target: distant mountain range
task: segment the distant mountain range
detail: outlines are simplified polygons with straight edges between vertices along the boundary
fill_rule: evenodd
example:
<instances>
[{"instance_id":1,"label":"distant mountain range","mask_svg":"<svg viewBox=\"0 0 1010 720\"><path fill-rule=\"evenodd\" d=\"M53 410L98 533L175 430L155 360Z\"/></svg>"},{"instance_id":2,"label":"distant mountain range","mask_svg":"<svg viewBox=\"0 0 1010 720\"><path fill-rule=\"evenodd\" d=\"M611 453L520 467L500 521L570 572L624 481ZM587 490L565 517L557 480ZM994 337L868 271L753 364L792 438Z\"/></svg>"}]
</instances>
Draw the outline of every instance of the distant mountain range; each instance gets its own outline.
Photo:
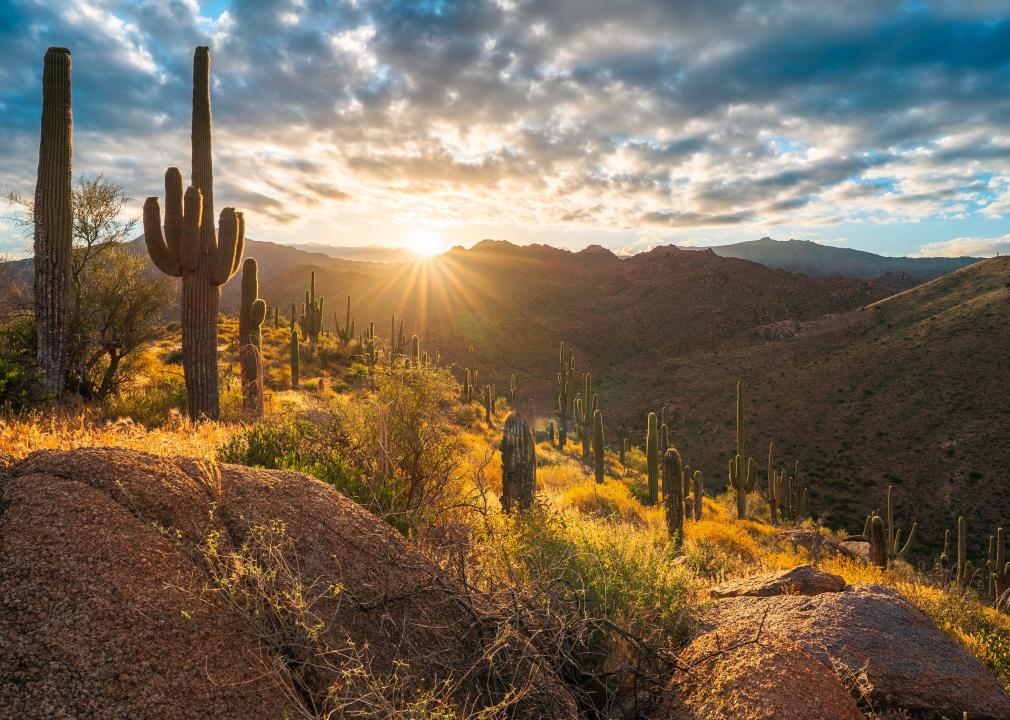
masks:
<instances>
[{"instance_id":1,"label":"distant mountain range","mask_svg":"<svg viewBox=\"0 0 1010 720\"><path fill-rule=\"evenodd\" d=\"M795 240L780 241L765 237L758 240L709 247L716 255L752 261L773 269L780 269L812 276L837 275L859 278L873 278L888 273L903 274L921 281L949 273L978 261L976 257L889 257L855 249L823 245L811 241ZM313 242L286 246L338 259L371 262L412 262L417 258L409 249L398 247L366 246L334 246Z\"/></svg>"},{"instance_id":2,"label":"distant mountain range","mask_svg":"<svg viewBox=\"0 0 1010 720\"><path fill-rule=\"evenodd\" d=\"M324 254L332 258L338 259L369 262L408 262L416 259L416 255L407 248L378 246L373 245L365 246L334 246L313 242L289 244L286 246L310 252Z\"/></svg>"},{"instance_id":3,"label":"distant mountain range","mask_svg":"<svg viewBox=\"0 0 1010 720\"><path fill-rule=\"evenodd\" d=\"M899 273L920 279L928 279L949 273L978 261L976 257L890 257L853 249L822 245L811 241L799 240L778 241L768 237L757 240L706 248L721 256L753 261L774 269L781 269L813 276L838 275L861 278L877 277L886 273Z\"/></svg>"}]
</instances>

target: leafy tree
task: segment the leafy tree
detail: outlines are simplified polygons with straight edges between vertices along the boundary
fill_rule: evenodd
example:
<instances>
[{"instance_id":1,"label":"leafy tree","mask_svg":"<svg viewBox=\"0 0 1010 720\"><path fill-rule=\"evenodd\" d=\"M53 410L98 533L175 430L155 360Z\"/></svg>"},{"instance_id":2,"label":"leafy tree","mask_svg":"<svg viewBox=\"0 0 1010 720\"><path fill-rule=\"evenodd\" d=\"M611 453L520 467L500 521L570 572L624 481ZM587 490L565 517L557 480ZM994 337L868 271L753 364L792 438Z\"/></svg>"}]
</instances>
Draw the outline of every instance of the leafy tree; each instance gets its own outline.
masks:
<instances>
[{"instance_id":1,"label":"leafy tree","mask_svg":"<svg viewBox=\"0 0 1010 720\"><path fill-rule=\"evenodd\" d=\"M82 396L102 398L115 391L129 375L131 354L157 337L157 323L169 301L170 280L146 275L144 257L125 246L136 228L136 219L124 218L124 211L131 199L122 186L99 174L79 176L73 188L73 250L71 262L71 338L68 357L69 388L75 388ZM29 237L32 231L32 200L15 191L10 191L4 196L15 211L7 217Z\"/></svg>"}]
</instances>

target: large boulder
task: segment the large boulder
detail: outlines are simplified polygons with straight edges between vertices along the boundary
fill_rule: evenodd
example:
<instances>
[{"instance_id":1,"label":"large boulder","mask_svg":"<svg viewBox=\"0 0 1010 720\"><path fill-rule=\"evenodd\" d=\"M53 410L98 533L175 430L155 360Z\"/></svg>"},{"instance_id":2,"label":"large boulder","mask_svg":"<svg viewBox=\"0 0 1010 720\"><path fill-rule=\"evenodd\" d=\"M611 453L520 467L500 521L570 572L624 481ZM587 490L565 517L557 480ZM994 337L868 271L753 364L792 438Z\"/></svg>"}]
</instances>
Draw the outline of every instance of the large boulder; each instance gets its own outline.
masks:
<instances>
[{"instance_id":1,"label":"large boulder","mask_svg":"<svg viewBox=\"0 0 1010 720\"><path fill-rule=\"evenodd\" d=\"M320 703L339 677L334 659L361 661L379 675L398 669L405 687L427 688L445 679L456 688L456 700L471 707L493 702L496 683L506 680L533 688L516 710L520 717L576 717L575 702L550 668L522 660L526 639L516 637L514 653L502 647L492 668L486 651L500 629L478 596L457 585L388 526L328 486L302 474L158 457L119 449L85 449L68 452L40 452L7 469L0 481L0 718L296 718ZM250 617L242 600L221 592L207 548L226 554L254 541L268 527L282 539L270 557L303 580L305 593L315 599L310 612L325 624L309 649L285 642L291 629Z\"/></svg>"},{"instance_id":2,"label":"large boulder","mask_svg":"<svg viewBox=\"0 0 1010 720\"><path fill-rule=\"evenodd\" d=\"M852 585L839 592L821 592L812 596L789 594L766 596L742 595L712 601L705 614L704 627L710 636L717 637L723 648L749 642L794 657L793 643L824 666L834 668L843 681L851 684L861 677L862 690L877 711L895 710L917 719L961 718L965 711L972 720L996 720L1010 718L1010 697L987 669L893 589L877 585ZM812 692L805 679L790 673L780 683L778 693ZM775 574L770 578L752 580L750 584L757 587L774 583Z\"/></svg>"},{"instance_id":3,"label":"large boulder","mask_svg":"<svg viewBox=\"0 0 1010 720\"><path fill-rule=\"evenodd\" d=\"M752 576L725 582L711 589L710 594L716 598L722 598L738 596L749 596L760 597L789 594L810 596L825 592L839 592L845 588L847 582L841 577L807 564L777 572Z\"/></svg>"}]
</instances>

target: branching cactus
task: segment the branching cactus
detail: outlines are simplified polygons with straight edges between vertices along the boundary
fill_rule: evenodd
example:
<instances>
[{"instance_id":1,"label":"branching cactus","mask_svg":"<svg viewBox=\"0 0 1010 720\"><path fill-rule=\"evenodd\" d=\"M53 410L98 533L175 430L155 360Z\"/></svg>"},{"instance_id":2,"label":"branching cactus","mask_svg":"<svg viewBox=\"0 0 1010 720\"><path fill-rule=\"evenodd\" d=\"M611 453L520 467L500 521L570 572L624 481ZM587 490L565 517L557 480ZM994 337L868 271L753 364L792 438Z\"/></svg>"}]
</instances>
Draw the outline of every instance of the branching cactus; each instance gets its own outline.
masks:
<instances>
[{"instance_id":1,"label":"branching cactus","mask_svg":"<svg viewBox=\"0 0 1010 720\"><path fill-rule=\"evenodd\" d=\"M892 560L897 559L906 560L915 538L917 527L917 523L913 522L906 541L904 545L901 544L902 534L902 530L895 528L893 509L892 486L888 486L887 497L887 548L888 558Z\"/></svg>"},{"instance_id":2,"label":"branching cactus","mask_svg":"<svg viewBox=\"0 0 1010 720\"><path fill-rule=\"evenodd\" d=\"M303 306L303 312L299 319L299 323L303 335L311 342L317 342L322 329L323 307L324 301L322 297L316 300L315 289L314 270L310 276L310 289L305 291L305 298Z\"/></svg>"},{"instance_id":3,"label":"branching cactus","mask_svg":"<svg viewBox=\"0 0 1010 720\"><path fill-rule=\"evenodd\" d=\"M374 322L371 322L366 332L361 339L362 353L362 357L365 364L370 367L375 366L378 360L377 341L374 328Z\"/></svg>"},{"instance_id":4,"label":"branching cactus","mask_svg":"<svg viewBox=\"0 0 1010 720\"><path fill-rule=\"evenodd\" d=\"M243 262L239 320L239 349L244 412L259 417L263 412L263 372L261 346L261 333L267 310L265 301L258 298L258 268L256 259L248 258Z\"/></svg>"},{"instance_id":5,"label":"branching cactus","mask_svg":"<svg viewBox=\"0 0 1010 720\"><path fill-rule=\"evenodd\" d=\"M508 512L516 505L522 510L528 510L532 507L536 490L536 456L535 441L531 430L526 420L518 413L513 411L506 417L501 445L502 461L502 490L501 503L504 511Z\"/></svg>"},{"instance_id":6,"label":"branching cactus","mask_svg":"<svg viewBox=\"0 0 1010 720\"><path fill-rule=\"evenodd\" d=\"M646 449L648 484L649 503L654 505L658 503L659 497L659 480L660 466L658 423L656 413L650 412L647 418L646 439Z\"/></svg>"},{"instance_id":7,"label":"branching cactus","mask_svg":"<svg viewBox=\"0 0 1010 720\"><path fill-rule=\"evenodd\" d=\"M54 397L63 394L69 338L70 309L69 304L73 223L72 206L72 123L70 50L51 46L44 56L41 131L37 177L33 208L34 238L34 304L37 338L36 358L43 392Z\"/></svg>"},{"instance_id":8,"label":"branching cactus","mask_svg":"<svg viewBox=\"0 0 1010 720\"><path fill-rule=\"evenodd\" d=\"M232 208L224 208L215 230L211 138L210 77L210 53L207 47L197 47L194 58L192 130L192 185L183 193L182 175L176 167L169 168L165 177L165 215L163 232L160 206L157 197L147 198L144 208L144 231L147 248L154 264L167 275L182 278L181 318L183 363L190 417L216 419L220 416L218 386L217 343L220 287L235 274L242 259L245 233L243 216Z\"/></svg>"},{"instance_id":9,"label":"branching cactus","mask_svg":"<svg viewBox=\"0 0 1010 720\"><path fill-rule=\"evenodd\" d=\"M351 297L348 295L346 307L345 322L343 326L339 323L335 312L334 315L335 325L338 338L346 345L354 338L354 319L351 315Z\"/></svg>"},{"instance_id":10,"label":"branching cactus","mask_svg":"<svg viewBox=\"0 0 1010 720\"><path fill-rule=\"evenodd\" d=\"M573 410L573 390L572 385L575 363L574 352L570 352L566 358L565 344L562 340L560 345L559 360L559 370L557 374L558 387L557 402L557 412L559 420L558 429L558 447L563 450L567 441L567 435Z\"/></svg>"},{"instance_id":11,"label":"branching cactus","mask_svg":"<svg viewBox=\"0 0 1010 720\"><path fill-rule=\"evenodd\" d=\"M1010 603L1010 563L1006 561L1004 534L1003 528L998 528L995 537L995 543L990 538L990 557L987 563L990 589L994 607L998 610L1005 611Z\"/></svg>"},{"instance_id":12,"label":"branching cactus","mask_svg":"<svg viewBox=\"0 0 1010 720\"><path fill-rule=\"evenodd\" d=\"M605 475L605 442L602 411L596 409L593 415L593 446L595 479L598 484L603 484Z\"/></svg>"},{"instance_id":13,"label":"branching cactus","mask_svg":"<svg viewBox=\"0 0 1010 720\"><path fill-rule=\"evenodd\" d=\"M669 448L663 456L662 467L663 492L666 514L667 531L670 537L679 548L683 540L684 520L683 473L683 464L679 452L674 448Z\"/></svg>"},{"instance_id":14,"label":"branching cactus","mask_svg":"<svg viewBox=\"0 0 1010 720\"><path fill-rule=\"evenodd\" d=\"M736 453L729 461L727 468L728 484L735 490L738 519L744 519L746 515L746 495L755 489L756 475L756 463L753 458L747 458L745 454L743 420L742 382L737 381L736 390Z\"/></svg>"}]
</instances>

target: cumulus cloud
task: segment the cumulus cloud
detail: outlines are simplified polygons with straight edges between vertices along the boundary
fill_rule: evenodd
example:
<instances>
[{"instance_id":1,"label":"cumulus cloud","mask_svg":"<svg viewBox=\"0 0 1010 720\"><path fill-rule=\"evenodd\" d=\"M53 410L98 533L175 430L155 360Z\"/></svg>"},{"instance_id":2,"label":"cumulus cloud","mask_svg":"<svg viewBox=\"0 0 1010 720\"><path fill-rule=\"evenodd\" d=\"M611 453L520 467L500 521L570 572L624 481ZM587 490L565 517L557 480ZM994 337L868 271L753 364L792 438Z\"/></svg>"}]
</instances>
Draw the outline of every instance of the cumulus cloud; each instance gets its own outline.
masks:
<instances>
[{"instance_id":1,"label":"cumulus cloud","mask_svg":"<svg viewBox=\"0 0 1010 720\"><path fill-rule=\"evenodd\" d=\"M77 168L109 173L138 197L159 192L165 166L188 167L190 64L194 45L209 44L213 52L216 169L222 202L244 205L254 237L300 237L339 228L344 236L307 238L346 242L398 223L535 227L625 233L628 248L644 235L722 229L815 228L840 222L918 222L930 218L1001 217L1010 210L1010 136L1003 129L1010 114L1010 21L998 3L852 0L842 6L732 0L424 0L231 0L202 6L193 0L0 0L0 125L7 135L0 149L0 185L30 190L35 164L41 59L48 44L73 49Z\"/></svg>"}]
</instances>

